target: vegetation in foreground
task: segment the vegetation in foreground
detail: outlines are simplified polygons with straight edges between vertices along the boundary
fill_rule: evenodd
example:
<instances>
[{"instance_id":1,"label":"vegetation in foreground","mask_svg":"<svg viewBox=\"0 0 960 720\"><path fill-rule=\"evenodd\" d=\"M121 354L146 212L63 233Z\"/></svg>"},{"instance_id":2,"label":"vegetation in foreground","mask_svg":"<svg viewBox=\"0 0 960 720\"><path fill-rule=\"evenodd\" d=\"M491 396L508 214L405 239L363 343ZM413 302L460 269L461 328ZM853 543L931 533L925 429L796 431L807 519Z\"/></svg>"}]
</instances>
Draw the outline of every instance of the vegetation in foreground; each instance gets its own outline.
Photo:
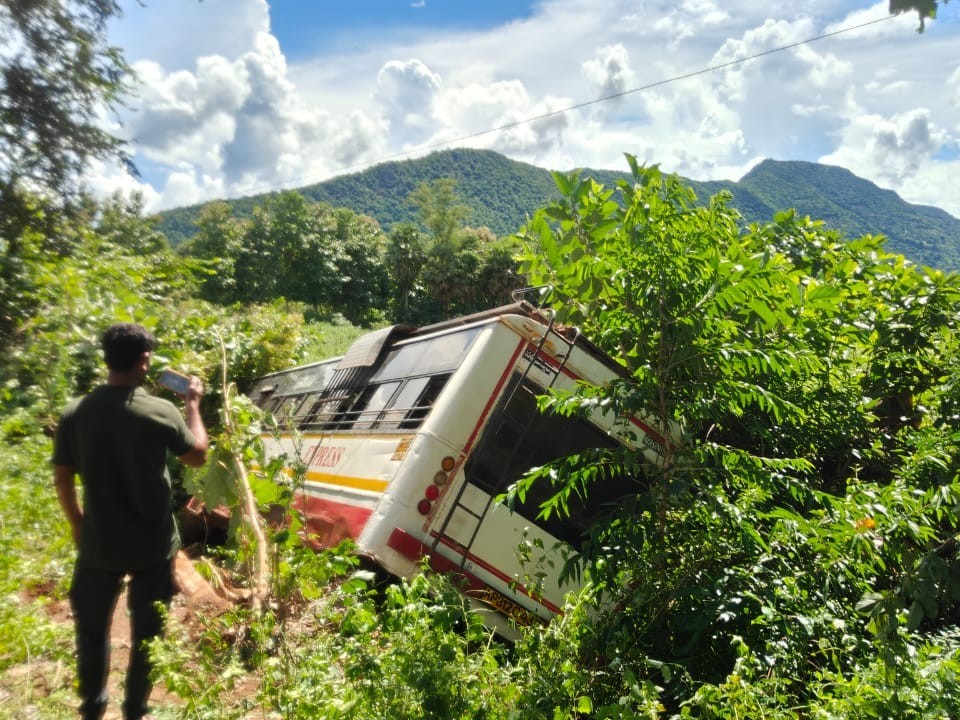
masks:
<instances>
[{"instance_id":1,"label":"vegetation in foreground","mask_svg":"<svg viewBox=\"0 0 960 720\"><path fill-rule=\"evenodd\" d=\"M637 478L636 489L597 523L582 551L593 562L586 587L551 625L527 631L512 649L490 638L444 579L426 575L381 590L358 576L348 547L317 554L297 546L295 533L274 529L257 548L242 526L216 561L235 583L267 570L266 602L186 626L175 625L157 651L160 679L173 700L156 714L163 718L826 718L955 717L960 706L958 682L960 364L958 358L959 277L909 265L876 238L845 239L822 224L786 213L744 230L722 194L699 206L682 182L633 165L633 177L612 187L558 174L559 202L539 212L515 239L501 242L481 230L446 233L461 211L442 183L420 195L422 228L407 226L384 238L363 218L281 196L238 226L211 210L196 246L177 256L134 203L90 203L76 191L86 159L111 157L121 148L96 125L96 102L115 102L127 77L122 57L103 43L105 22L120 10L114 2L0 3L0 32L24 50L1 59L5 87L0 102L9 132L0 133L7 162L0 173L0 486L0 718L74 716L72 631L48 612L63 600L73 551L50 485L48 431L65 399L97 383L96 336L112 320L134 320L151 326L165 342L166 361L207 379L209 426L219 428L217 456L238 470L259 465L249 484L262 504L287 500L257 453L259 415L235 394L252 377L348 344L355 322L421 321L487 304L518 279L514 260L519 251L525 281L551 284L560 319L579 326L630 371L631 382L543 400L544 411L573 413L596 406L684 424L686 437L656 470L625 454L572 458L535 472L511 492L523 495L531 482L552 483L557 495L542 510L562 513L567 498L624 469ZM214 465L183 482L228 496L236 478ZM936 1L892 3L891 9L932 14Z\"/></svg>"},{"instance_id":2,"label":"vegetation in foreground","mask_svg":"<svg viewBox=\"0 0 960 720\"><path fill-rule=\"evenodd\" d=\"M576 325L627 367L631 382L543 399L543 411L573 413L598 404L612 412L641 411L658 423L682 422L686 435L657 470L624 453L569 459L535 472L511 492L522 495L530 482L552 483L558 493L542 512L563 512L566 498L624 470L638 479L635 490L595 526L582 552L592 563L587 586L549 627L528 630L513 648L491 639L445 579L427 575L382 589L358 575L348 547L317 554L298 546L295 533L274 529L268 537L268 599L259 611L242 607L197 625L176 626L156 649L162 683L177 701L157 713L166 718L319 717L650 718L953 717L960 703L958 515L960 418L957 329L960 283L957 276L915 267L884 251L881 238L845 239L821 224L786 213L742 233L724 195L698 206L687 186L650 168L635 167L634 179L611 189L577 177L556 176L563 200L539 212L519 234L523 271L532 284L550 283L561 321ZM72 633L41 610L64 597L72 550L49 484L47 427L66 398L97 381L95 336L100 327L120 317L152 325L165 342L166 360L207 378L210 421L219 428L218 457L262 468L249 479L262 505L287 501L258 454L258 429L269 421L237 396L234 384L298 361L304 346L348 327L305 321L304 304L216 305L197 297L208 266L130 241L150 226L126 215L125 232L104 237L103 222L76 230L68 253L45 252L40 236L24 235L22 320L4 341L1 487L4 496L0 715L72 716ZM242 529L216 559L234 583L248 582L256 550ZM215 466L185 482L229 499L230 477Z\"/></svg>"}]
</instances>

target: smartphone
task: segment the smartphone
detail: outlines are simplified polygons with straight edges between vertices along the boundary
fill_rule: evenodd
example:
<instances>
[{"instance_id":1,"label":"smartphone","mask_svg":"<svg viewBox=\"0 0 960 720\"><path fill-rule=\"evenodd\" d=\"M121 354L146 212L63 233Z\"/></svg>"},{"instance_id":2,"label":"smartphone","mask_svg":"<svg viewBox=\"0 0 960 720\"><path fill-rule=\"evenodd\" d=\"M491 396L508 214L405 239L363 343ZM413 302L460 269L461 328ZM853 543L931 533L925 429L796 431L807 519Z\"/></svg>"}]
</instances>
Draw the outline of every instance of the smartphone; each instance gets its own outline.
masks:
<instances>
[{"instance_id":1,"label":"smartphone","mask_svg":"<svg viewBox=\"0 0 960 720\"><path fill-rule=\"evenodd\" d=\"M158 383L162 386L181 396L186 396L188 392L190 382L190 378L182 374L170 369L164 369L160 374L158 378Z\"/></svg>"}]
</instances>

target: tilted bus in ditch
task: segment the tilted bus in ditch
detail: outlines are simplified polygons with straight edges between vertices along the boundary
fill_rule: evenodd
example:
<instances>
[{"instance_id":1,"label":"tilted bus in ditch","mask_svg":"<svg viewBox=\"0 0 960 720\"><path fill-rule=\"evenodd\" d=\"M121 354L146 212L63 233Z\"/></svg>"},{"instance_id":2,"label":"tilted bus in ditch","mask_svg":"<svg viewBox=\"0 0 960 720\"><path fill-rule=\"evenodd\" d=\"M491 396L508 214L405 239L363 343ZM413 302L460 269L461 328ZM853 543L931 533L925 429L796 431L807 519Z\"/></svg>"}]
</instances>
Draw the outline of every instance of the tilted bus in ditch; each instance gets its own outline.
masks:
<instances>
[{"instance_id":1,"label":"tilted bus in ditch","mask_svg":"<svg viewBox=\"0 0 960 720\"><path fill-rule=\"evenodd\" d=\"M621 374L623 369L575 330L554 325L552 313L524 302L420 328L394 326L364 335L341 357L271 374L257 380L248 395L292 432L264 438L270 452L299 458L307 470L298 502L309 536L321 547L352 537L360 553L394 576L409 577L418 572L424 557L434 570L459 574L465 592L491 627L510 637L512 623L523 625L558 614L564 594L574 587L559 582L561 562L536 569L547 574L535 589L524 581L530 571L517 552L521 543L551 551L561 542L576 548L591 514L590 508L574 508L571 517L537 521L538 504L552 492L531 493L522 507L510 509L495 499L530 469L582 450L628 444L656 463L663 457L665 438L640 417L616 418L597 414L586 420L539 412L536 399L552 388L572 389L579 380L601 386ZM625 488L597 488L596 497L619 497L629 491Z\"/></svg>"}]
</instances>

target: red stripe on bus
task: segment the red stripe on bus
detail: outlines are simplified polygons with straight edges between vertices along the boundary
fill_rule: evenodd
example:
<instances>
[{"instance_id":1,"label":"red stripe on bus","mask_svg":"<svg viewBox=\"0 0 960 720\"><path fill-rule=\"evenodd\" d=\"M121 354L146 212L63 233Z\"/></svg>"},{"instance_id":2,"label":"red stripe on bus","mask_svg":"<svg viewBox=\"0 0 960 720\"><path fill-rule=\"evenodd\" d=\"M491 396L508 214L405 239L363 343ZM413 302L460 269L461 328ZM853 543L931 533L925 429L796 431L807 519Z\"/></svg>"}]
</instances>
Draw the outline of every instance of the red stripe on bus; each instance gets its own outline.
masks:
<instances>
[{"instance_id":1,"label":"red stripe on bus","mask_svg":"<svg viewBox=\"0 0 960 720\"><path fill-rule=\"evenodd\" d=\"M646 423L635 417L631 417L630 422L638 427L647 435L656 440L665 450L667 446L667 441L662 435L650 427Z\"/></svg>"},{"instance_id":2,"label":"red stripe on bus","mask_svg":"<svg viewBox=\"0 0 960 720\"><path fill-rule=\"evenodd\" d=\"M459 566L460 565L441 555L431 553L429 547L400 528L395 528L388 539L387 545L408 558L415 561L426 556L432 569L442 573L453 573L463 576L467 583L467 589L476 590L491 586ZM508 585L513 582L509 576L469 552L466 557L470 561L480 566ZM560 608L544 598L534 597L522 586L518 584L514 587L527 597L543 606L554 614L561 614ZM440 539L444 544L458 552L462 552L459 548L445 539Z\"/></svg>"},{"instance_id":3,"label":"red stripe on bus","mask_svg":"<svg viewBox=\"0 0 960 720\"><path fill-rule=\"evenodd\" d=\"M311 544L327 547L332 547L347 538L357 539L372 513L372 509L348 504L309 494L300 494L294 506L304 515L304 521Z\"/></svg>"}]
</instances>

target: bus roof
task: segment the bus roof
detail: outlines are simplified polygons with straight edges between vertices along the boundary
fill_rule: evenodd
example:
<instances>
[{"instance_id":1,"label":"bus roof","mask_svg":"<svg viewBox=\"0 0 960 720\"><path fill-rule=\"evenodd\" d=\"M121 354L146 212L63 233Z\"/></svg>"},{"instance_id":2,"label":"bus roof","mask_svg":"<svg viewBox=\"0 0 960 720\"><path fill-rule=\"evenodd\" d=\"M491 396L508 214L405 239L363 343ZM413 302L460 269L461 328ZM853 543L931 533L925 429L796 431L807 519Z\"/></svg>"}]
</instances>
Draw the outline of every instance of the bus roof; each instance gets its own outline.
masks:
<instances>
[{"instance_id":1,"label":"bus roof","mask_svg":"<svg viewBox=\"0 0 960 720\"><path fill-rule=\"evenodd\" d=\"M407 342L473 325L488 323L510 315L526 317L565 338L620 376L626 376L625 368L579 332L577 328L553 324L553 310L538 308L526 301L520 301L464 316L460 316L420 327L404 325L394 325L366 333L355 341L344 355L332 357L264 375L256 381L257 385L272 378L278 378L290 373L314 367L333 364L339 369L374 365L385 350L398 343Z\"/></svg>"}]
</instances>

